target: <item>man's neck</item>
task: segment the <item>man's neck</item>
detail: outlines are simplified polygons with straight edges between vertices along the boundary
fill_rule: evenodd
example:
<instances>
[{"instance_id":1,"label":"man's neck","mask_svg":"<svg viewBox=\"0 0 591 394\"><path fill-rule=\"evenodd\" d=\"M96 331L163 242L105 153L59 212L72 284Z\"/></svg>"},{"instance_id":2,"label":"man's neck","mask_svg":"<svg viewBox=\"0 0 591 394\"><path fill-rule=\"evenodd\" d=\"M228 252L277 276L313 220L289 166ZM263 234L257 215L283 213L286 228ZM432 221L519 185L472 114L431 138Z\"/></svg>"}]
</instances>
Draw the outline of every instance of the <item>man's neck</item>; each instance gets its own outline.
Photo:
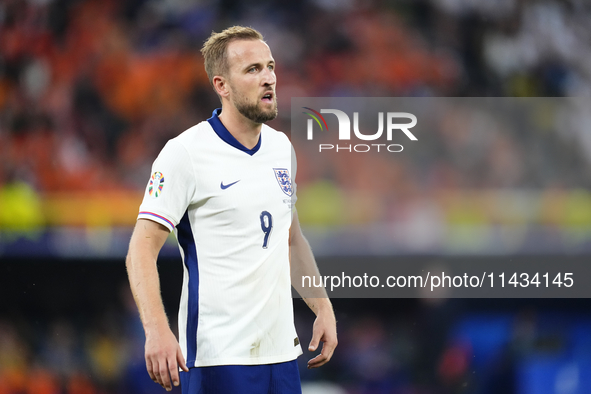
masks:
<instances>
[{"instance_id":1,"label":"man's neck","mask_svg":"<svg viewBox=\"0 0 591 394\"><path fill-rule=\"evenodd\" d=\"M236 108L228 104L222 106L222 112L219 116L219 118L222 123L235 139L248 149L251 149L255 147L259 141L262 124L254 122L240 114Z\"/></svg>"}]
</instances>

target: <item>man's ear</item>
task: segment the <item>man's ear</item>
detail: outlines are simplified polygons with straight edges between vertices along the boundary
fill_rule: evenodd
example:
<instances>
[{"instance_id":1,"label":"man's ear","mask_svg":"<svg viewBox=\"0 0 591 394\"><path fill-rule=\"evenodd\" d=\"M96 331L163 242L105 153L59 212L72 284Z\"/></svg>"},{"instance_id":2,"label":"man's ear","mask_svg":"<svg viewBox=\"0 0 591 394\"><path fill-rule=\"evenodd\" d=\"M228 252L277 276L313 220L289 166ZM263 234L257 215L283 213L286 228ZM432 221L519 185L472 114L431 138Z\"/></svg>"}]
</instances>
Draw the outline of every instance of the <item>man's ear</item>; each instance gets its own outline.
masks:
<instances>
[{"instance_id":1,"label":"man's ear","mask_svg":"<svg viewBox=\"0 0 591 394\"><path fill-rule=\"evenodd\" d=\"M228 82L224 77L220 76L214 76L212 82L215 90L220 97L228 98L229 94L229 87Z\"/></svg>"}]
</instances>

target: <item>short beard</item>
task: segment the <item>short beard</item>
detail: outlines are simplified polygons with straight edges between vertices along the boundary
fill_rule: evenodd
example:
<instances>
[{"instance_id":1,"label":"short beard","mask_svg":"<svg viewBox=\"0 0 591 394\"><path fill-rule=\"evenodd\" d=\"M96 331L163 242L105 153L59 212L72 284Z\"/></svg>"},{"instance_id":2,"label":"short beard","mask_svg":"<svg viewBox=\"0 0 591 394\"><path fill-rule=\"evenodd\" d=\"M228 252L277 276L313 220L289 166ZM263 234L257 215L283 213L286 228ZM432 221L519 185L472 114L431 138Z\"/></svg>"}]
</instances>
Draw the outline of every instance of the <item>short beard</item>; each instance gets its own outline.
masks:
<instances>
[{"instance_id":1,"label":"short beard","mask_svg":"<svg viewBox=\"0 0 591 394\"><path fill-rule=\"evenodd\" d=\"M276 118L278 114L277 101L276 97L274 95L273 99L274 103L274 108L267 112L266 112L258 107L258 104L250 104L243 100L243 97L239 97L234 104L239 113L248 119L256 123L261 124L272 120Z\"/></svg>"}]
</instances>

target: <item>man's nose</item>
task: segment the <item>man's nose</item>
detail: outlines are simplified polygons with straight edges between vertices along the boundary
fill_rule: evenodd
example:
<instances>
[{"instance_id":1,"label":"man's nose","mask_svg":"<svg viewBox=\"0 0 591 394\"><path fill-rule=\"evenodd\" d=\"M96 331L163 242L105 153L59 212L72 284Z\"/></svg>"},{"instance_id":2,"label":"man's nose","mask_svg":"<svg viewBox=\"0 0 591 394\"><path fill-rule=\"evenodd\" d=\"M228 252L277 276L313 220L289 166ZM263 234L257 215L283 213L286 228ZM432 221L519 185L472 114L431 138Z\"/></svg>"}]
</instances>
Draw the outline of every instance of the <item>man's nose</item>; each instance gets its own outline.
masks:
<instances>
[{"instance_id":1,"label":"man's nose","mask_svg":"<svg viewBox=\"0 0 591 394\"><path fill-rule=\"evenodd\" d=\"M263 80L262 82L267 85L274 85L276 82L276 76L274 70L269 70L271 69L266 68L263 76Z\"/></svg>"}]
</instances>

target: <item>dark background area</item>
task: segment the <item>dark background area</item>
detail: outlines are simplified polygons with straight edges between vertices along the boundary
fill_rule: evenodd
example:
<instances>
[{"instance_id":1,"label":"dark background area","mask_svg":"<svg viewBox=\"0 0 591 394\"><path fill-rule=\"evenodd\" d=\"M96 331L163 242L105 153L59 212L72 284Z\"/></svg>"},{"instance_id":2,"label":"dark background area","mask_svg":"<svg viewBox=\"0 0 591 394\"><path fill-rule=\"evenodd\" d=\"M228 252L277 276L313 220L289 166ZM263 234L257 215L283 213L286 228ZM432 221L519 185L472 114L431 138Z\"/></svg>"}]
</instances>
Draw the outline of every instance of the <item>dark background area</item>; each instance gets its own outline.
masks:
<instances>
[{"instance_id":1,"label":"dark background area","mask_svg":"<svg viewBox=\"0 0 591 394\"><path fill-rule=\"evenodd\" d=\"M319 370L305 370L305 362L313 356L307 351L299 360L303 382L332 382L353 392L382 393L414 389L410 392L429 392L520 393L519 385L526 385L528 364L533 359L550 359L586 355L591 348L591 331L581 332L573 343L573 332L591 327L590 299L409 299L333 298L333 303L338 322L341 343L332 362ZM99 382L93 392L137 393L158 391L158 385L151 386L143 365L141 326L129 292L124 262L119 259L91 259L84 261L57 259L3 259L0 269L0 297L4 300L0 316L0 332L6 333L8 323L25 345L20 350L32 366L38 366L52 358L46 353L51 349L62 360L45 368L68 368L68 357L75 358L86 375ZM165 308L174 327L182 279L181 259L167 258L158 262ZM126 374L117 380L109 379L95 359L100 352L91 341L111 341L115 347L114 357L125 357L123 366L113 361L112 368L123 367ZM301 299L294 299L297 330L305 350L310 339L313 315ZM398 258L383 258L362 257L356 263L369 265ZM51 346L61 335L67 335L76 346ZM431 257L407 256L404 263L427 264ZM334 264L336 259L320 259L319 267ZM5 358L10 349L0 347ZM137 385L142 379L146 387ZM495 259L488 257L487 264ZM528 258L516 256L515 260Z\"/></svg>"}]
</instances>

